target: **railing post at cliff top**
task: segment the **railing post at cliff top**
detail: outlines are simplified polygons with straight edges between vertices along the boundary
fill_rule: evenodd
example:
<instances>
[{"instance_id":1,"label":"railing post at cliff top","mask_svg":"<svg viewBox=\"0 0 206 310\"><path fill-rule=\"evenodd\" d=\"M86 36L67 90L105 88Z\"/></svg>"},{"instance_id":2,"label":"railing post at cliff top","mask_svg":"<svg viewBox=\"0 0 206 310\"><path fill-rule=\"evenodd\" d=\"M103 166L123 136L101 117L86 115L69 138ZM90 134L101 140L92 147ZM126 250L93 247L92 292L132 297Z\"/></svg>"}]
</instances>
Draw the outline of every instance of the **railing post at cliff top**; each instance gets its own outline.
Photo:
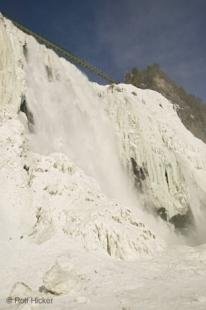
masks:
<instances>
[{"instance_id":1,"label":"railing post at cliff top","mask_svg":"<svg viewBox=\"0 0 206 310\"><path fill-rule=\"evenodd\" d=\"M43 44L48 48L52 49L55 52L60 56L64 58L74 64L84 68L92 73L97 76L101 78L107 82L111 84L117 84L118 82L116 81L108 75L98 68L92 65L85 60L75 55L71 52L60 46L48 40L41 35L36 33L29 29L25 26L18 22L14 20L6 14L3 13L3 16L11 21L14 25L27 34L33 36L39 43Z\"/></svg>"}]
</instances>

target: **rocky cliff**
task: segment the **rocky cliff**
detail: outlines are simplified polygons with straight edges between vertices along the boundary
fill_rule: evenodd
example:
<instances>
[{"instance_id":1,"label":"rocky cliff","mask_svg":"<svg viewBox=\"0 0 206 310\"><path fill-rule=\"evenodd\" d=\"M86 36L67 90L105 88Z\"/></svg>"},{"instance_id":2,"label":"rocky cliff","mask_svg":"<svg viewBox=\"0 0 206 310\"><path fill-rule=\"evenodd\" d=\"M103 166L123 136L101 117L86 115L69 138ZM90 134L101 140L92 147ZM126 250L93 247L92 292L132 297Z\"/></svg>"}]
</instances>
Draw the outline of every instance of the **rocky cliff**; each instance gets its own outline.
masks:
<instances>
[{"instance_id":1,"label":"rocky cliff","mask_svg":"<svg viewBox=\"0 0 206 310\"><path fill-rule=\"evenodd\" d=\"M202 100L190 94L188 94L184 88L178 85L167 76L167 75L158 65L154 64L154 65L149 66L144 70L133 69L132 72L128 73L125 77L125 82L130 83L138 87L145 89L151 89L156 91L160 93L164 96L170 101L177 106L177 111L178 115L181 119L186 128L192 132L194 136L200 139L206 143L206 104L203 103Z\"/></svg>"}]
</instances>

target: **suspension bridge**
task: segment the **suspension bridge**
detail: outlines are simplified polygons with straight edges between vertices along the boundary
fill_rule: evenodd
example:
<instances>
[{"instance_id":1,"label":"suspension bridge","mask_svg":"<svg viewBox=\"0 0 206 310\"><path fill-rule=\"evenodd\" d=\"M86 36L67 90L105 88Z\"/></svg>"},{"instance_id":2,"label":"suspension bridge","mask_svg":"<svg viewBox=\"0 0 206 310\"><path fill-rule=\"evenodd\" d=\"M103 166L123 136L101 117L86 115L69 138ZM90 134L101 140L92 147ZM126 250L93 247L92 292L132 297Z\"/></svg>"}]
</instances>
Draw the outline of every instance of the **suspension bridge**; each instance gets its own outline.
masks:
<instances>
[{"instance_id":1,"label":"suspension bridge","mask_svg":"<svg viewBox=\"0 0 206 310\"><path fill-rule=\"evenodd\" d=\"M10 17L6 14L3 13L3 16L8 19L17 27L25 33L34 37L39 43L44 45L48 48L53 50L57 55L64 58L75 65L76 65L81 68L85 69L89 72L97 76L103 80L110 84L114 84L119 82L116 81L107 74L98 68L91 64L85 60L73 54L73 53L66 49L56 44L45 38L41 35L31 30L19 22Z\"/></svg>"}]
</instances>

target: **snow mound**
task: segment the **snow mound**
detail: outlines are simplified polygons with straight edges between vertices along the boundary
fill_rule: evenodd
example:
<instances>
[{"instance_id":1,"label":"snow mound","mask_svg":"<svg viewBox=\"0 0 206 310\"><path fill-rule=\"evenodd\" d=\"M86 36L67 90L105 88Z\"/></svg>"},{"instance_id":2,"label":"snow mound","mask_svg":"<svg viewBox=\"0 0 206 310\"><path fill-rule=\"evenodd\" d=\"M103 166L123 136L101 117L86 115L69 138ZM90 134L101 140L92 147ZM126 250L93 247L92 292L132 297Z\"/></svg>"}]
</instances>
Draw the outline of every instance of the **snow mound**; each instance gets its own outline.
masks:
<instances>
[{"instance_id":1,"label":"snow mound","mask_svg":"<svg viewBox=\"0 0 206 310\"><path fill-rule=\"evenodd\" d=\"M40 243L44 242L54 236L56 232L62 232L70 238L76 238L78 243L88 250L95 250L102 249L108 254L113 257L124 259L132 259L136 258L140 255L150 255L154 253L163 246L151 231L140 220L138 213L128 207L128 209L115 202L110 201L106 196L102 194L98 185L93 178L87 176L62 154L52 154L46 157L41 155L33 154L30 158L30 162L25 165L28 175L29 184L33 201L33 205L36 211L36 222L30 235L35 242Z\"/></svg>"}]
</instances>

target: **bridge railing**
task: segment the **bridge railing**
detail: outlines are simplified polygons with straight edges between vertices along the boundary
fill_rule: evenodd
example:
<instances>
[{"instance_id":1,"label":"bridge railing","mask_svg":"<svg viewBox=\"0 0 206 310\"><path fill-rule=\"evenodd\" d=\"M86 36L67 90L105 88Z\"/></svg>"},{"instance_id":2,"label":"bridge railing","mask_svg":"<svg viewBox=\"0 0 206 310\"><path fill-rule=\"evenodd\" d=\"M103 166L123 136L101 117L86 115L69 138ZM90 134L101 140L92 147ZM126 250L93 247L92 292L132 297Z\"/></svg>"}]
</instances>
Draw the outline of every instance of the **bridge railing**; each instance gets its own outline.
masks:
<instances>
[{"instance_id":1,"label":"bridge railing","mask_svg":"<svg viewBox=\"0 0 206 310\"><path fill-rule=\"evenodd\" d=\"M44 44L46 47L51 49L55 51L59 56L64 58L70 62L74 64L84 68L92 73L97 76L109 83L112 84L119 83L116 81L104 72L98 68L91 64L85 60L73 54L73 53L66 49L56 44L45 38L41 35L35 32L34 32L25 26L18 22L13 19L6 14L3 13L3 16L10 20L14 25L27 34L33 36L40 44Z\"/></svg>"}]
</instances>

